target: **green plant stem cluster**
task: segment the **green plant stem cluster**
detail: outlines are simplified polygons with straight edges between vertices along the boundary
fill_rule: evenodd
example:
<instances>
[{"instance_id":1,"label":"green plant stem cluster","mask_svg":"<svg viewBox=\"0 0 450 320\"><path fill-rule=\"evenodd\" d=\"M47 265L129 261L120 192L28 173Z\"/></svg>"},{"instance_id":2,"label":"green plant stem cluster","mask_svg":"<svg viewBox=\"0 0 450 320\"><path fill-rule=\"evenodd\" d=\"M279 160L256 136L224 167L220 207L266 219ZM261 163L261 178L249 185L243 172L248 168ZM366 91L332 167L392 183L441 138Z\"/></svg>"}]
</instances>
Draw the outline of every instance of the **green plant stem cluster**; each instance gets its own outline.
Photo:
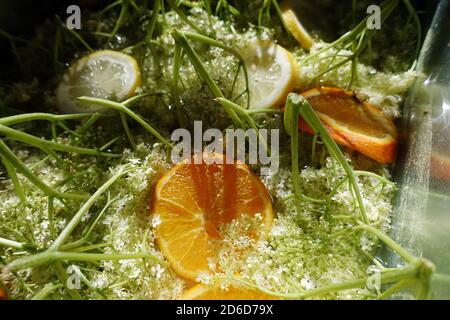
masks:
<instances>
[{"instance_id":1,"label":"green plant stem cluster","mask_svg":"<svg viewBox=\"0 0 450 320\"><path fill-rule=\"evenodd\" d=\"M312 80L320 78L326 74L343 66L350 62L351 64L351 76L347 88L350 89L358 77L357 68L358 60L361 55L367 48L371 48L372 38L377 34L378 29L372 29L368 27L368 21L369 17L366 17L351 30L330 44L305 58L301 63L312 63L316 62L320 59L320 55L332 49L338 49L337 54L333 56L329 67L314 76ZM380 5L380 9L381 27L398 6L401 1L403 2L408 12L413 19L417 30L417 40L415 54L417 58L420 49L421 43L422 32L420 20L410 1L410 0L385 0ZM340 55L340 50L351 50L351 55ZM411 67L413 70L415 63ZM341 60L336 58L342 57Z\"/></svg>"},{"instance_id":2,"label":"green plant stem cluster","mask_svg":"<svg viewBox=\"0 0 450 320\"><path fill-rule=\"evenodd\" d=\"M49 219L51 215L53 199L79 199L86 200L63 230L46 249L36 248L28 244L0 237L0 246L11 248L27 254L6 264L6 270L12 272L44 265L51 265L61 283L48 285L35 295L35 299L45 299L51 292L66 287L67 276L61 262L70 261L98 262L104 260L146 259L162 264L166 263L145 252L131 254L125 253L104 254L90 252L108 244L97 244L85 246L92 231L102 216L102 212L80 239L67 243L74 231L92 206L108 189L114 183L126 174L128 170L123 170L115 174L92 195L64 192L59 191L58 186L49 186L40 179L13 152L6 143L11 140L18 141L39 149L60 162L57 152L75 153L93 156L112 157L122 156L102 151L115 141L97 150L72 146L56 142L57 137L56 128L60 127L70 135L82 135L102 116L97 114L57 115L43 113L34 113L0 118L0 155L18 196L24 202L26 198L18 177L19 173L47 195L49 200ZM271 113L277 111L269 110L248 110L250 98L248 72L243 58L238 51L217 41L209 30L202 30L186 16L181 6L195 6L199 4L185 1L176 1L168 0L167 4L187 24L197 32L182 32L174 29L172 35L175 41L174 60L173 93L177 94L183 55L186 55L200 77L207 85L216 100L223 107L235 128L250 128L258 130L261 125L252 117L257 113ZM381 270L381 284L391 284L390 288L380 294L379 298L385 298L402 289L413 284L418 284L417 298L424 298L428 296L430 279L435 267L427 260L413 256L378 229L370 225L356 177L360 175L370 176L377 179L382 183L391 182L370 172L354 171L347 162L342 152L323 126L309 103L299 95L291 94L287 101L284 117L284 126L291 138L292 177L297 208L301 207L302 201L316 201L328 206L330 199L311 199L301 194L299 180L298 117L302 116L315 132L315 141L319 137L333 159L342 166L347 176L343 183L348 181L360 214L357 225L352 232L364 232L377 238L405 260L405 266ZM232 54L238 61L237 75L243 70L246 88L243 94L247 94L247 108L240 106L231 99L227 99L209 73L190 43L194 41L220 48ZM134 120L168 148L172 148L172 143L146 122L142 117L131 110L130 105L149 94L144 94L123 102L117 102L91 97L79 97L80 103L95 104L118 111L124 128L131 145L135 147L135 141L127 122L127 116ZM314 61L319 54L335 47L351 49L354 54L333 65L320 76L351 61L355 67L351 69L355 72L358 57L369 44L374 32L366 29L366 19L351 31L317 53L307 58L304 63ZM295 293L285 294L270 291L239 279L232 280L282 298L299 298L320 297L332 292L365 287L369 278L362 278ZM107 38L105 46L108 46L125 22L125 17L130 10L141 11L133 0L118 0L104 9L104 13L120 6L119 16L111 32L103 35ZM13 126L36 120L44 120L52 123L53 141L42 139L13 128ZM144 43L150 44L154 36L158 15L165 13L164 0L155 0L146 38ZM262 27L270 12L273 6L282 21L281 13L276 0L264 0L258 19ZM225 9L236 17L240 13L225 0L218 0L215 10L215 14L222 14ZM381 6L384 20L390 15L400 0L385 0ZM86 119L76 131L71 131L63 121ZM90 52L94 49L76 32L67 30ZM414 10L408 0L402 0L415 21L418 21ZM83 298L77 292L66 288L73 299ZM205 0L202 5L208 12L212 12L211 3ZM14 44L17 39L12 38L9 34L0 33ZM353 81L357 75L351 75Z\"/></svg>"},{"instance_id":3,"label":"green plant stem cluster","mask_svg":"<svg viewBox=\"0 0 450 320\"><path fill-rule=\"evenodd\" d=\"M80 127L80 130L85 130L97 120L99 115L93 114L58 115L43 113L33 113L31 114L24 114L1 118L0 121L0 134L3 138L0 141L0 156L12 180L15 190L21 201L25 201L25 196L19 180L16 173L20 173L49 197L72 199L85 199L88 195L63 192L58 191L54 186L49 186L33 173L33 170L23 163L13 152L6 143L7 140L15 140L37 148L44 152L58 161L62 161L55 152L74 153L94 156L111 157L120 157L121 155L117 154L107 153L100 150L77 147L66 144L51 141L28 134L18 129L11 128L12 126L36 120L43 120L52 122L52 132L56 140L56 126L59 125L65 130L80 136L80 133L70 131L63 122L65 120L78 120L90 117L84 125Z\"/></svg>"},{"instance_id":4,"label":"green plant stem cluster","mask_svg":"<svg viewBox=\"0 0 450 320\"><path fill-rule=\"evenodd\" d=\"M95 227L103 213L112 201L108 202L104 209L95 220L87 231L83 234L81 238L73 242L67 243L74 231L94 204L109 188L115 182L129 172L128 168L124 167L106 182L84 203L57 237L46 249L37 251L37 248L33 248L27 245L8 239L0 238L0 245L19 250L24 250L29 254L14 260L7 264L3 269L7 272L14 272L28 268L32 268L44 265L52 265L60 280L61 284L45 286L33 299L43 299L52 291L66 286L67 282L67 276L60 262L76 261L80 262L90 262L94 263L106 260L110 261L142 259L147 260L164 265L166 263L155 256L147 252L133 253L114 253L110 254L96 253L89 252L108 245L106 244L93 245L85 247L88 242L90 234ZM82 298L76 291L68 290L74 299L80 299Z\"/></svg>"}]
</instances>

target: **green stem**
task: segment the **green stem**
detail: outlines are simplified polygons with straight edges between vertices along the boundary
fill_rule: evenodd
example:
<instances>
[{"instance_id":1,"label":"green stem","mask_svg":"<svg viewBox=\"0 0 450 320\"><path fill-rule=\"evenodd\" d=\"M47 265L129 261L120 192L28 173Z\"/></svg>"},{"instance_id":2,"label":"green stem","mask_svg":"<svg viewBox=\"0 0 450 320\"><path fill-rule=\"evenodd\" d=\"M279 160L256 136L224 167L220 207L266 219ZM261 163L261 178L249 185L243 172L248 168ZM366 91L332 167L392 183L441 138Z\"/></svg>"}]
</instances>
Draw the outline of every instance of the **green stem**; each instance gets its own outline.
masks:
<instances>
[{"instance_id":1,"label":"green stem","mask_svg":"<svg viewBox=\"0 0 450 320\"><path fill-rule=\"evenodd\" d=\"M176 29L171 33L176 42L181 46L188 56L197 72L200 76L206 83L216 98L225 98L222 92L216 83L211 77L198 56L195 51L189 43L184 33ZM237 115L234 110L228 108L224 108L225 110L232 120L235 126L242 127L242 123Z\"/></svg>"},{"instance_id":2,"label":"green stem","mask_svg":"<svg viewBox=\"0 0 450 320\"><path fill-rule=\"evenodd\" d=\"M270 13L270 1L272 0L263 0L262 6L258 12L258 28L260 31L262 27L264 23L263 21L264 15L264 14L268 12Z\"/></svg>"},{"instance_id":3,"label":"green stem","mask_svg":"<svg viewBox=\"0 0 450 320\"><path fill-rule=\"evenodd\" d=\"M422 40L422 28L420 19L416 11L410 1L411 0L403 0L403 2L407 9L410 15L412 16L417 28L417 41L415 53L415 61L418 57L420 53L421 46ZM415 63L416 62L414 62L411 68L412 70L415 66Z\"/></svg>"},{"instance_id":4,"label":"green stem","mask_svg":"<svg viewBox=\"0 0 450 320\"><path fill-rule=\"evenodd\" d=\"M54 198L50 196L48 199L48 215L49 227L50 235L51 239L54 239L55 234L54 221Z\"/></svg>"},{"instance_id":5,"label":"green stem","mask_svg":"<svg viewBox=\"0 0 450 320\"><path fill-rule=\"evenodd\" d=\"M44 300L54 291L64 287L62 284L47 284L49 285L45 285L43 289L42 289L35 295L30 299L32 300Z\"/></svg>"},{"instance_id":6,"label":"green stem","mask_svg":"<svg viewBox=\"0 0 450 320\"><path fill-rule=\"evenodd\" d=\"M333 48L353 48L354 50L351 56L331 66L324 71L314 76L312 79L319 77L351 61L352 61L352 76L349 85L353 82L356 72L356 61L365 48L370 44L372 37L376 34L376 30L371 30L367 29L367 22L368 16L351 30L332 43L304 59L303 64L317 58L321 54ZM383 24L397 6L400 0L387 0L380 4L382 21L380 22ZM353 47L358 40L357 48Z\"/></svg>"},{"instance_id":7,"label":"green stem","mask_svg":"<svg viewBox=\"0 0 450 320\"><path fill-rule=\"evenodd\" d=\"M89 239L90 236L92 232L100 220L104 215L107 211L111 204L119 198L119 195L112 199L110 199L110 196L108 192L108 201L100 212L95 219L92 224L88 225L85 230L84 229L82 235L85 240Z\"/></svg>"},{"instance_id":8,"label":"green stem","mask_svg":"<svg viewBox=\"0 0 450 320\"><path fill-rule=\"evenodd\" d=\"M224 50L235 56L239 61L242 66L244 74L246 88L247 96L247 110L250 105L250 88L248 70L245 59L244 58L239 51L229 46L228 46L221 42L209 37L202 35L189 32L185 32L185 36L189 39L195 40L209 45L211 46L215 46Z\"/></svg>"},{"instance_id":9,"label":"green stem","mask_svg":"<svg viewBox=\"0 0 450 320\"><path fill-rule=\"evenodd\" d=\"M176 108L177 116L179 123L180 127L184 128L186 125L184 116L182 112L179 93L178 86L180 79L180 70L182 61L183 53L183 49L180 44L176 43L174 48L173 73L173 84L172 82L173 90L173 94L175 101L174 103Z\"/></svg>"},{"instance_id":10,"label":"green stem","mask_svg":"<svg viewBox=\"0 0 450 320\"><path fill-rule=\"evenodd\" d=\"M76 99L82 103L89 104L96 104L104 107L113 109L124 113L134 119L159 140L164 144L170 148L172 147L172 144L167 140L160 134L141 117L132 111L128 108L122 103L91 97L80 97Z\"/></svg>"},{"instance_id":11,"label":"green stem","mask_svg":"<svg viewBox=\"0 0 450 320\"><path fill-rule=\"evenodd\" d=\"M418 259L404 249L388 236L378 229L369 225L365 224L362 224L357 227L368 232L380 239L383 242L390 248L406 261L410 263L411 263L417 260Z\"/></svg>"},{"instance_id":12,"label":"green stem","mask_svg":"<svg viewBox=\"0 0 450 320\"><path fill-rule=\"evenodd\" d=\"M306 298L323 296L332 293L352 289L361 288L367 285L368 278L362 278L340 283L328 285L313 289L303 291L296 293L281 293L269 290L253 284L238 278L232 278L233 281L241 283L246 286L251 287L273 296L289 299L306 299ZM380 274L380 285L394 283L406 279L413 279L417 278L418 266L416 265L408 265L408 266L395 270L387 271Z\"/></svg>"},{"instance_id":13,"label":"green stem","mask_svg":"<svg viewBox=\"0 0 450 320\"><path fill-rule=\"evenodd\" d=\"M78 252L64 252L47 250L47 251L15 260L10 263L6 266L6 269L12 272L29 268L31 268L46 264L64 261L92 262L105 261L136 260L134 259L151 259L159 263L165 263L154 255L149 253L118 254L102 254Z\"/></svg>"},{"instance_id":14,"label":"green stem","mask_svg":"<svg viewBox=\"0 0 450 320\"><path fill-rule=\"evenodd\" d=\"M122 0L118 0L108 5L99 12L100 15L102 15L106 13L108 11L116 7L117 6L119 6L122 2Z\"/></svg>"},{"instance_id":15,"label":"green stem","mask_svg":"<svg viewBox=\"0 0 450 320\"><path fill-rule=\"evenodd\" d=\"M395 187L395 183L381 176L371 172L367 171L354 170L354 174L357 176L363 176L373 178L381 182L382 183L390 185L394 187Z\"/></svg>"},{"instance_id":16,"label":"green stem","mask_svg":"<svg viewBox=\"0 0 450 320\"><path fill-rule=\"evenodd\" d=\"M396 283L389 288L378 296L379 301L380 300L383 300L398 292L404 288L409 286L416 282L415 279L405 279Z\"/></svg>"},{"instance_id":17,"label":"green stem","mask_svg":"<svg viewBox=\"0 0 450 320\"><path fill-rule=\"evenodd\" d=\"M76 131L79 135L83 135L90 127L94 125L94 124L101 116L101 114L99 113L93 113L91 117L79 126L76 130Z\"/></svg>"},{"instance_id":18,"label":"green stem","mask_svg":"<svg viewBox=\"0 0 450 320\"><path fill-rule=\"evenodd\" d=\"M122 170L114 175L93 194L83 205L74 216L67 226L64 229L50 247L49 250L58 250L66 241L80 222L83 216L88 212L91 207L106 190L117 180L128 172L127 170Z\"/></svg>"},{"instance_id":19,"label":"green stem","mask_svg":"<svg viewBox=\"0 0 450 320\"><path fill-rule=\"evenodd\" d=\"M76 120L86 118L95 114L89 113L72 114L62 115L58 115L46 113L28 113L26 114L22 114L1 118L0 119L0 124L6 126L10 126L21 123L26 122L37 120L57 121L70 120Z\"/></svg>"},{"instance_id":20,"label":"green stem","mask_svg":"<svg viewBox=\"0 0 450 320\"><path fill-rule=\"evenodd\" d=\"M277 0L272 0L272 5L273 5L278 16L286 33L287 33L290 42L291 40L292 42L292 35L283 17L283 14Z\"/></svg>"},{"instance_id":21,"label":"green stem","mask_svg":"<svg viewBox=\"0 0 450 320\"><path fill-rule=\"evenodd\" d=\"M80 194L62 193L53 189L47 185L40 179L35 175L32 172L23 162L19 160L16 156L2 140L0 140L0 154L10 162L14 166L16 170L20 171L28 180L40 189L49 196L53 196L57 198L80 199L85 199L87 196Z\"/></svg>"},{"instance_id":22,"label":"green stem","mask_svg":"<svg viewBox=\"0 0 450 320\"><path fill-rule=\"evenodd\" d=\"M131 107L142 99L146 97L155 96L159 96L165 94L165 92L156 92L152 93L145 93L137 95L134 96L122 102L123 105L127 107Z\"/></svg>"},{"instance_id":23,"label":"green stem","mask_svg":"<svg viewBox=\"0 0 450 320\"><path fill-rule=\"evenodd\" d=\"M158 16L161 9L161 0L155 0L153 5L152 14L148 29L146 38L149 42L149 40L153 39L154 32Z\"/></svg>"},{"instance_id":24,"label":"green stem","mask_svg":"<svg viewBox=\"0 0 450 320\"><path fill-rule=\"evenodd\" d=\"M66 252L55 252L53 255L54 260L74 261L92 262L103 261L117 261L124 260L147 259L153 259L159 263L161 260L152 254L148 253L121 254L102 254L88 253Z\"/></svg>"},{"instance_id":25,"label":"green stem","mask_svg":"<svg viewBox=\"0 0 450 320\"><path fill-rule=\"evenodd\" d=\"M445 283L450 284L450 275L446 274L434 273L432 278L433 280L433 281Z\"/></svg>"},{"instance_id":26,"label":"green stem","mask_svg":"<svg viewBox=\"0 0 450 320\"><path fill-rule=\"evenodd\" d=\"M123 127L131 145L134 150L136 149L136 143L134 138L131 132L127 122L126 115L122 112L120 112L120 115Z\"/></svg>"},{"instance_id":27,"label":"green stem","mask_svg":"<svg viewBox=\"0 0 450 320\"><path fill-rule=\"evenodd\" d=\"M253 109L249 110L246 110L246 113L250 115L255 114L262 114L260 113L267 114L272 114L281 113L282 111L274 109Z\"/></svg>"},{"instance_id":28,"label":"green stem","mask_svg":"<svg viewBox=\"0 0 450 320\"><path fill-rule=\"evenodd\" d=\"M122 7L118 18L112 31L108 39L106 44L109 44L116 35L121 27L125 19L126 14L127 16L128 6L128 0L121 0Z\"/></svg>"},{"instance_id":29,"label":"green stem","mask_svg":"<svg viewBox=\"0 0 450 320\"><path fill-rule=\"evenodd\" d=\"M95 244L83 247L78 247L71 250L69 251L79 253L87 252L95 250L99 250L107 247L111 247L112 244L110 243L98 243L100 244Z\"/></svg>"},{"instance_id":30,"label":"green stem","mask_svg":"<svg viewBox=\"0 0 450 320\"><path fill-rule=\"evenodd\" d=\"M28 268L32 268L33 267L51 263L54 262L53 255L54 252L48 251L43 252L27 256L14 260L6 265L6 270L13 272Z\"/></svg>"},{"instance_id":31,"label":"green stem","mask_svg":"<svg viewBox=\"0 0 450 320\"><path fill-rule=\"evenodd\" d=\"M78 147L62 144L57 143L40 138L34 136L20 131L15 129L10 128L0 124L0 133L12 139L16 140L32 145L41 149L46 149L69 153L75 153L80 154L100 156L109 157L119 157L122 155L101 152L97 150Z\"/></svg>"},{"instance_id":32,"label":"green stem","mask_svg":"<svg viewBox=\"0 0 450 320\"><path fill-rule=\"evenodd\" d=\"M344 155L339 147L329 134L327 130L323 125L313 108L305 98L295 93L291 93L288 97L286 106L286 110L285 116L295 116L295 114L286 114L288 112L288 108L291 109L294 107L299 108L299 113L316 134L318 134L324 143L331 156L340 163L347 175L351 185L357 201L363 222L368 224L368 220L361 193L353 170L348 163ZM291 133L298 130L297 123L298 119L296 117L292 122L293 127L289 128Z\"/></svg>"},{"instance_id":33,"label":"green stem","mask_svg":"<svg viewBox=\"0 0 450 320\"><path fill-rule=\"evenodd\" d=\"M0 237L0 246L8 247L16 249L22 249L25 247L22 243L15 241L7 239Z\"/></svg>"},{"instance_id":34,"label":"green stem","mask_svg":"<svg viewBox=\"0 0 450 320\"><path fill-rule=\"evenodd\" d=\"M210 89L213 93L215 97L224 97L224 96L220 89L213 79L212 79L202 63L201 63L200 59L195 51L189 43L184 33L176 29L171 33L174 39L183 49L189 57L194 67L201 77L207 84Z\"/></svg>"},{"instance_id":35,"label":"green stem","mask_svg":"<svg viewBox=\"0 0 450 320\"><path fill-rule=\"evenodd\" d=\"M63 251L68 251L74 249L78 247L84 243L87 242L91 234L95 227L106 212L108 208L119 196L118 196L111 200L109 198L109 193L108 196L108 201L101 211L97 216L93 223L87 226L86 226L85 230L83 230L81 238L73 242L66 244L62 245L60 249Z\"/></svg>"},{"instance_id":36,"label":"green stem","mask_svg":"<svg viewBox=\"0 0 450 320\"><path fill-rule=\"evenodd\" d=\"M179 8L173 0L167 0L167 1L172 9L173 10L177 13L180 18L193 29L197 31L199 33L204 35L208 35L207 33L200 28L185 15L183 11Z\"/></svg>"},{"instance_id":37,"label":"green stem","mask_svg":"<svg viewBox=\"0 0 450 320\"><path fill-rule=\"evenodd\" d=\"M75 300L81 300L83 299L81 295L80 295L78 291L70 289L67 288L67 283L68 277L66 271L63 267L61 263L62 262L55 262L53 265L58 278L60 281L64 286L71 297Z\"/></svg>"},{"instance_id":38,"label":"green stem","mask_svg":"<svg viewBox=\"0 0 450 320\"><path fill-rule=\"evenodd\" d=\"M268 147L267 142L264 138L260 133L258 125L253 119L248 112L248 110L244 109L239 105L225 98L217 98L216 100L222 105L225 110L230 110L243 117L244 120L250 128L254 130L258 135L258 139L262 144L264 151L268 151ZM242 120L240 126L244 129Z\"/></svg>"},{"instance_id":39,"label":"green stem","mask_svg":"<svg viewBox=\"0 0 450 320\"><path fill-rule=\"evenodd\" d=\"M26 201L26 197L24 193L23 189L17 175L16 169L11 164L11 163L2 157L1 158L1 159L5 166L8 174L11 179L12 182L16 193L19 198L21 203L23 203Z\"/></svg>"},{"instance_id":40,"label":"green stem","mask_svg":"<svg viewBox=\"0 0 450 320\"><path fill-rule=\"evenodd\" d=\"M299 141L298 124L298 118L302 101L296 98L297 96L290 95L287 100L285 113L284 116L284 126L287 132L291 137L291 161L292 179L294 190L297 213L299 216L301 209L301 194L300 179L299 158L299 154L298 145Z\"/></svg>"},{"instance_id":41,"label":"green stem","mask_svg":"<svg viewBox=\"0 0 450 320\"><path fill-rule=\"evenodd\" d=\"M62 22L58 15L56 18L63 30L64 30L74 37L77 40L90 52L92 52L94 51L90 45L86 42L80 34L74 30L67 28L66 24Z\"/></svg>"}]
</instances>

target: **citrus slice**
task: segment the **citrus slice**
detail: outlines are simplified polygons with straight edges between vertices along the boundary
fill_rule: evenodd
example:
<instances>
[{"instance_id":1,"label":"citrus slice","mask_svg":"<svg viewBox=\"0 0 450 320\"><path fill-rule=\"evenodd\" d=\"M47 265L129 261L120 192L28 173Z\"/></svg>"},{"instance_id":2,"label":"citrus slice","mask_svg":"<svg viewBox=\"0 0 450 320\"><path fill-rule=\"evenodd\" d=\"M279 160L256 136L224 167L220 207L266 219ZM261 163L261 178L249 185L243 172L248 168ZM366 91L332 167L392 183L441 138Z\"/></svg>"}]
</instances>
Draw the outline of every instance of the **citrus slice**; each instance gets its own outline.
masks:
<instances>
[{"instance_id":1,"label":"citrus slice","mask_svg":"<svg viewBox=\"0 0 450 320\"><path fill-rule=\"evenodd\" d=\"M155 229L156 239L161 251L170 263L174 271L184 278L196 281L201 273L209 272L208 262L216 257L218 245L225 239L221 232L224 226L241 217L249 217L258 222L256 230L249 230L248 236L254 238L265 238L269 231L273 218L271 199L269 194L259 177L253 174L247 166L241 163L223 164L225 158L221 155L211 154L197 164L185 162L176 165L158 181L154 194L152 212L159 222Z\"/></svg>"},{"instance_id":2,"label":"citrus slice","mask_svg":"<svg viewBox=\"0 0 450 320\"><path fill-rule=\"evenodd\" d=\"M335 88L322 87L313 89L302 93L317 113L322 122L329 132L332 138L338 143L351 149L355 150L380 163L391 163L395 161L397 148L397 130L392 119L384 114L380 108L366 102L358 100L352 92L341 89ZM303 119L299 119L299 128L302 130L312 134L312 130Z\"/></svg>"},{"instance_id":3,"label":"citrus slice","mask_svg":"<svg viewBox=\"0 0 450 320\"><path fill-rule=\"evenodd\" d=\"M432 177L436 179L446 181L450 181L450 156L444 153L432 150L434 151L431 154L430 172Z\"/></svg>"},{"instance_id":4,"label":"citrus slice","mask_svg":"<svg viewBox=\"0 0 450 320\"><path fill-rule=\"evenodd\" d=\"M275 108L283 105L287 96L295 87L298 77L297 63L291 53L282 47L270 41L266 41L258 40L243 49L242 53L249 74L250 94L250 109L256 109Z\"/></svg>"},{"instance_id":5,"label":"citrus slice","mask_svg":"<svg viewBox=\"0 0 450 320\"><path fill-rule=\"evenodd\" d=\"M118 52L110 50L104 50L95 52L74 62L64 75L56 91L56 99L59 110L63 113L106 112L108 109L98 106L77 104L76 99L81 96L87 96L118 101L122 101L134 95L137 88L140 84L140 69L135 59L128 55Z\"/></svg>"},{"instance_id":6,"label":"citrus slice","mask_svg":"<svg viewBox=\"0 0 450 320\"><path fill-rule=\"evenodd\" d=\"M219 285L211 286L203 284L198 284L185 292L178 300L277 300L278 298L255 289L235 286L228 286L227 288L223 288Z\"/></svg>"},{"instance_id":7,"label":"citrus slice","mask_svg":"<svg viewBox=\"0 0 450 320\"><path fill-rule=\"evenodd\" d=\"M5 293L1 287L0 289L0 300L7 300L6 294Z\"/></svg>"},{"instance_id":8,"label":"citrus slice","mask_svg":"<svg viewBox=\"0 0 450 320\"><path fill-rule=\"evenodd\" d=\"M308 50L312 47L313 41L311 37L298 18L291 6L290 1L285 1L279 6L282 11L282 16L286 27L293 36L301 46Z\"/></svg>"}]
</instances>

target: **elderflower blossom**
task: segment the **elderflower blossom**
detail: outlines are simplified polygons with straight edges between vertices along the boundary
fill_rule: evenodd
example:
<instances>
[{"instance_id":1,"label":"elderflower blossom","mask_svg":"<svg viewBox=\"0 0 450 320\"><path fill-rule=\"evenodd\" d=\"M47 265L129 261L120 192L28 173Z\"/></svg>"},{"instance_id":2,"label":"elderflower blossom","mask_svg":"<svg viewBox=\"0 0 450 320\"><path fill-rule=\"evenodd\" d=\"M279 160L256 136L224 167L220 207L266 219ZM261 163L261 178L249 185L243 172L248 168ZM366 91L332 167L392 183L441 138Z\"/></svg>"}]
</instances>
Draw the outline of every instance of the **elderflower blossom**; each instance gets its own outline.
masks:
<instances>
[{"instance_id":1,"label":"elderflower blossom","mask_svg":"<svg viewBox=\"0 0 450 320\"><path fill-rule=\"evenodd\" d=\"M256 239L248 235L248 230L257 230L263 220L262 213L251 217L244 215L221 229L224 237L216 256L207 260L211 271L198 274L197 283L213 284L216 278L233 277L238 273L245 280L263 288L282 293L294 293L365 276L367 268L372 262L361 251L372 254L379 244L375 238L350 232L356 223L337 219L341 217L359 218L360 213L347 183L334 190L335 186L346 177L345 171L330 158L326 158L318 167L302 167L300 174L301 194L318 201L303 200L297 213L289 164L281 165L279 170L261 178L273 200L274 219L269 235ZM106 260L87 266L83 273L96 290L83 289L83 296L93 299L175 299L185 291L186 282L174 273L156 245L154 230L161 222L160 216L150 216L151 188L169 167L164 148L159 144L138 136L136 149L124 149L122 157L116 160L98 160L94 157L66 156L67 167L60 167L53 159L37 167L34 172L50 186L62 181L74 170L84 171L85 175L77 178L67 184L64 190L77 189L93 193L110 175L127 170L126 175L108 189L108 193L82 219L82 227L86 227L105 207L105 213L93 232L91 242L108 244L101 252L105 254L126 253L130 254L145 253L153 258L114 261ZM21 178L26 192L26 203L20 203L9 178L0 180L0 222L23 235L38 248L43 248L51 243L54 238L50 231L51 222L48 217L48 197L26 180ZM396 116L404 93L416 75L411 71L396 75L376 72L373 68L358 64L361 81L356 93L362 98L382 107L386 113ZM174 42L170 30L193 31L175 13L171 12L166 15L167 26L155 40L162 52L159 58L165 61L163 69L155 68L155 57L151 54L144 59L143 70L146 80L142 89L145 93L169 91L173 84L173 52ZM184 87L181 98L188 108L185 113L191 117L201 116L205 123L213 127L223 126L228 117L212 98L190 63L181 67ZM369 220L385 231L389 228L394 187L390 185L381 186L378 180L368 177L357 177ZM222 21L195 7L190 13L201 29L212 25L218 41L238 49L257 39L273 39L273 31L251 27L238 33L232 23ZM230 95L230 85L233 81L236 59L217 47L206 51L200 43L192 43L212 77L224 91L224 95ZM37 292L50 282L58 280L51 267L21 270L18 275ZM298 52L293 53L299 62L300 85L305 86L317 72L326 68L335 52L331 51L320 56L321 60L313 66L301 63L302 55ZM68 202L67 207L59 201L54 201L54 232L58 233L67 225L73 214L72 209L81 207L82 201ZM98 126L94 132L86 132L82 141L77 138L59 137L56 141L62 143L84 143L88 145L93 141L101 141L108 131L118 131L113 123ZM32 297L11 274L0 274L0 279L12 285L12 295L18 299ZM29 166L43 160L41 156L16 144L12 150ZM326 85L345 86L349 79L349 67L345 66L329 76ZM144 112L149 110L171 127L170 117L160 103L149 98ZM326 298L358 298L369 292L364 288L329 294ZM311 52L316 52L325 45L317 40ZM75 240L83 233L80 227L70 240ZM239 78L235 87L243 89L243 80ZM348 157L349 164L357 166L353 158ZM56 292L54 298L68 298ZM11 258L10 252L2 251L7 258ZM15 232L10 231L7 235L13 237Z\"/></svg>"}]
</instances>

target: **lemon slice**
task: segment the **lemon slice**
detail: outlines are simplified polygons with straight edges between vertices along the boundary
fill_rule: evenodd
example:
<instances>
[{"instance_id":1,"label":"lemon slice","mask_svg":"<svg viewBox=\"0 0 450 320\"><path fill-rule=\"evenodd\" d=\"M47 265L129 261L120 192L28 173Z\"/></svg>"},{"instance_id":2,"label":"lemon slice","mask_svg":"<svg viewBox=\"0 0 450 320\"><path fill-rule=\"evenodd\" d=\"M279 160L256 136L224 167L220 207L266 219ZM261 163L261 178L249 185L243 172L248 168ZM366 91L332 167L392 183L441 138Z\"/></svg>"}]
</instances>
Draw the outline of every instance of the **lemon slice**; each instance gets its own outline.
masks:
<instances>
[{"instance_id":1,"label":"lemon slice","mask_svg":"<svg viewBox=\"0 0 450 320\"><path fill-rule=\"evenodd\" d=\"M139 67L136 61L133 57L119 52L108 50L104 50L95 52L74 62L64 75L56 91L56 100L59 110L63 113L73 113L96 112L107 113L108 109L99 106L91 105L82 105L77 103L76 99L81 96L87 96L118 101L122 101L134 95L137 88L140 84L140 74Z\"/></svg>"},{"instance_id":2,"label":"lemon slice","mask_svg":"<svg viewBox=\"0 0 450 320\"><path fill-rule=\"evenodd\" d=\"M280 7L282 11L282 15L286 28L290 31L293 36L299 43L303 47L308 50L312 47L313 41L307 30L304 27L297 17L294 11L291 6L289 0L282 3Z\"/></svg>"},{"instance_id":3,"label":"lemon slice","mask_svg":"<svg viewBox=\"0 0 450 320\"><path fill-rule=\"evenodd\" d=\"M260 109L280 107L285 101L288 94L294 89L298 76L297 64L294 58L290 52L282 47L270 41L259 40L242 49L242 54L245 61L249 76L250 94L250 109Z\"/></svg>"}]
</instances>

